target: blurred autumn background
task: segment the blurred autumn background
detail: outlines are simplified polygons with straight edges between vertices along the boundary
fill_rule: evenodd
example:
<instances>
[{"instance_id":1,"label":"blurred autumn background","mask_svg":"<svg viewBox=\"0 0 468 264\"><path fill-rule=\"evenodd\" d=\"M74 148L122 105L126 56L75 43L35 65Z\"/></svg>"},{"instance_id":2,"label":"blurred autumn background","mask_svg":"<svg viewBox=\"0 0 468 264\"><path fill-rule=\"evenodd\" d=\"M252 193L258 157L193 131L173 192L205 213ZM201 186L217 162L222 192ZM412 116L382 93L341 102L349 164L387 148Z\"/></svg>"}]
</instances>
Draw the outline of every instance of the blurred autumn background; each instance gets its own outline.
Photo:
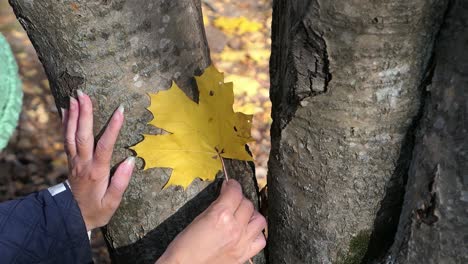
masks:
<instances>
[{"instance_id":1,"label":"blurred autumn background","mask_svg":"<svg viewBox=\"0 0 468 264\"><path fill-rule=\"evenodd\" d=\"M269 100L269 84L268 63L270 54L271 0L252 1L248 0L202 0L205 26L213 62L220 71L225 72L226 80L234 82L235 103L234 110L254 115L252 134L255 141L250 144L255 160L257 179L261 188L266 185L267 164L270 147L270 139L269 130L271 122L270 116L271 104ZM17 21L7 0L0 0L0 31L7 39L11 46L17 60L23 85L24 98L22 111L17 129L7 148L0 153L0 201L15 198L59 183L67 178L67 165L66 156L63 150L60 121L46 76L28 37ZM94 256L96 263L110 263L101 233L97 231L93 235L92 243Z\"/></svg>"}]
</instances>

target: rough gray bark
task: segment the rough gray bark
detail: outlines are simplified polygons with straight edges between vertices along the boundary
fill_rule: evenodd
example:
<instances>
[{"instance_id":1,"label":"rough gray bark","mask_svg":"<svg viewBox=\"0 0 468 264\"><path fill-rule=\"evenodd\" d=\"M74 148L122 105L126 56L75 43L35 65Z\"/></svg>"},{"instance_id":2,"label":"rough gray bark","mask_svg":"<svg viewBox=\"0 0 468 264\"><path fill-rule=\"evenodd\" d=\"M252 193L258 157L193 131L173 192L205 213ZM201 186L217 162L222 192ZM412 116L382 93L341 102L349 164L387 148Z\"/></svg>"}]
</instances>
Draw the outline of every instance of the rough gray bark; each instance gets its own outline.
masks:
<instances>
[{"instance_id":1,"label":"rough gray bark","mask_svg":"<svg viewBox=\"0 0 468 264\"><path fill-rule=\"evenodd\" d=\"M413 131L420 112L422 85L430 72L430 60L435 36L443 17L447 1L406 0L348 1L303 0L299 1L275 0L273 16L271 71L271 98L273 106L272 147L269 164L269 262L274 263L360 263L366 253L370 239L380 238L374 243L381 243L376 250L385 250L390 247L398 222L412 147ZM379 256L383 252L376 252L373 257Z\"/></svg>"},{"instance_id":2,"label":"rough gray bark","mask_svg":"<svg viewBox=\"0 0 468 264\"><path fill-rule=\"evenodd\" d=\"M468 263L468 135L468 27L468 2L461 0L452 0L440 32L435 49L435 67L432 83L426 87L427 93L424 115L419 128L408 180L400 222L394 245L386 259L386 263L422 263L433 264L456 263Z\"/></svg>"},{"instance_id":3,"label":"rough gray bark","mask_svg":"<svg viewBox=\"0 0 468 264\"><path fill-rule=\"evenodd\" d=\"M193 75L201 73L210 63L209 54L204 31L199 0L153 0L149 1L133 0L100 0L88 1L46 0L9 0L18 18L30 37L45 68L58 107L67 107L69 96L75 94L76 89L81 89L91 96L95 108L95 133L99 134L114 110L122 103L126 106L126 120L114 153L114 164L132 154L127 148L142 140L141 133L159 132L146 125L152 115L144 108L150 104L146 93L168 88L173 79L192 97L197 98ZM136 171L119 209L105 231L113 260L118 263L153 263L175 236L181 230L217 196L218 182L212 184L196 181L185 192L180 188L161 189L169 176L169 170L152 169L145 171ZM247 196L256 201L257 197L252 168L245 162L230 162L231 174L242 182ZM262 263L264 259L260 256L255 262ZM141 167L141 159L137 164Z\"/></svg>"}]
</instances>

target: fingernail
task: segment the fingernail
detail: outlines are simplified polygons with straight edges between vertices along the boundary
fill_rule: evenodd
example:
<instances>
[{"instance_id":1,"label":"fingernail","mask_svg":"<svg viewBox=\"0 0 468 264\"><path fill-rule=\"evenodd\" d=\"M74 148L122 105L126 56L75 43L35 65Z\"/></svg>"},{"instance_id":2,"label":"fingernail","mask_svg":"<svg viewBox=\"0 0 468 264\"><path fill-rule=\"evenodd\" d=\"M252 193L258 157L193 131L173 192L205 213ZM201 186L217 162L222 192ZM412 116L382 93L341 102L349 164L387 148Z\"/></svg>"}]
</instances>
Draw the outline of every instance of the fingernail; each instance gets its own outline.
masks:
<instances>
[{"instance_id":1,"label":"fingernail","mask_svg":"<svg viewBox=\"0 0 468 264\"><path fill-rule=\"evenodd\" d=\"M124 112L124 105L121 104L118 108L118 111L123 114Z\"/></svg>"},{"instance_id":2,"label":"fingernail","mask_svg":"<svg viewBox=\"0 0 468 264\"><path fill-rule=\"evenodd\" d=\"M126 160L126 163L130 165L134 165L135 163L135 157L131 156L132 157L128 157Z\"/></svg>"},{"instance_id":3,"label":"fingernail","mask_svg":"<svg viewBox=\"0 0 468 264\"><path fill-rule=\"evenodd\" d=\"M76 106L77 102L77 100L71 96L70 97L70 108L71 110L73 106L73 108Z\"/></svg>"},{"instance_id":4,"label":"fingernail","mask_svg":"<svg viewBox=\"0 0 468 264\"><path fill-rule=\"evenodd\" d=\"M78 89L77 92L78 97L82 97L84 94L81 89Z\"/></svg>"}]
</instances>

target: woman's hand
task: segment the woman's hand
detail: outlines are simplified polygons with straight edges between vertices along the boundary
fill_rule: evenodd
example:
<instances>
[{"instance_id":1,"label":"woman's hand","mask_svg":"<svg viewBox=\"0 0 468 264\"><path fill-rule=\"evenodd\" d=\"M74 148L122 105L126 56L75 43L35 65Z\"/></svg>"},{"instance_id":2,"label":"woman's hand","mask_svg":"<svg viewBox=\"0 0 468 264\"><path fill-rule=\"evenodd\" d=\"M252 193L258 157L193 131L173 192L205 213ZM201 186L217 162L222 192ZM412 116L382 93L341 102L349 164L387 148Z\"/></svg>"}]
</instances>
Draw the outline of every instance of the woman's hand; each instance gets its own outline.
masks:
<instances>
[{"instance_id":1,"label":"woman's hand","mask_svg":"<svg viewBox=\"0 0 468 264\"><path fill-rule=\"evenodd\" d=\"M114 113L102 136L94 148L93 123L93 114L92 103L89 96L78 90L78 100L71 97L69 110L62 110L62 121L64 129L65 147L68 158L69 170L69 183L73 194L78 204L88 231L94 228L100 227L107 224L121 202L122 196L129 183L134 166L134 158L130 157L120 164L110 180L110 165L113 148L124 120L123 109L122 105Z\"/></svg>"},{"instance_id":2,"label":"woman's hand","mask_svg":"<svg viewBox=\"0 0 468 264\"><path fill-rule=\"evenodd\" d=\"M208 264L212 263L235 264L244 263L249 259L254 256L265 247L266 241L262 232L266 226L266 221L264 217L255 210L253 204L243 196L240 184L234 180L229 180L228 182L224 182L219 197L183 231L179 234L169 246L166 251L156 264Z\"/></svg>"},{"instance_id":3,"label":"woman's hand","mask_svg":"<svg viewBox=\"0 0 468 264\"><path fill-rule=\"evenodd\" d=\"M113 147L116 141L124 119L122 106L115 112L102 136L94 148L92 103L87 95L78 90L78 100L70 98L70 110L63 110L63 118L65 145L69 163L69 182L74 196L80 208L87 230L103 226L108 223L121 201L123 194L129 183L134 166L134 158L129 158L119 165L112 178L110 180L110 164ZM266 246L266 242L262 231L266 226L266 219L255 211L252 203L243 196L241 187L234 179L223 183L220 196L182 232L177 236L157 263L194 263L221 263L232 264L243 263L255 255Z\"/></svg>"}]
</instances>

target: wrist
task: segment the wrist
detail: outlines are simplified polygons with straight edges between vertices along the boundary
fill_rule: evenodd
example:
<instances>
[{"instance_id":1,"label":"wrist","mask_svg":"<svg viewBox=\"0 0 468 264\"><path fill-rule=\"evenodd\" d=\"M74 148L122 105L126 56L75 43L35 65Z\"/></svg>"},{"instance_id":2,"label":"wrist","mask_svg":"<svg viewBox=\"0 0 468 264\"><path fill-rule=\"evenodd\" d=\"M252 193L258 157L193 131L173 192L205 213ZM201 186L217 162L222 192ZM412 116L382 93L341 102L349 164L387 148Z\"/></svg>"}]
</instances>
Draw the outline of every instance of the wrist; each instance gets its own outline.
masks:
<instances>
[{"instance_id":1,"label":"wrist","mask_svg":"<svg viewBox=\"0 0 468 264\"><path fill-rule=\"evenodd\" d=\"M87 233L88 232L92 230L93 228L91 221L87 216L86 213L86 209L83 205L77 198L75 195L73 195L75 200L77 203L78 207L80 210L81 215L86 228Z\"/></svg>"},{"instance_id":2,"label":"wrist","mask_svg":"<svg viewBox=\"0 0 468 264\"><path fill-rule=\"evenodd\" d=\"M89 236L89 235L93 228L94 229L91 224L89 218L88 220L84 213L84 209L82 205L77 198L74 192L73 191L70 181L67 179L66 181L65 179L64 185L66 185L69 189L72 194L73 197L77 204L81 214L82 218Z\"/></svg>"},{"instance_id":3,"label":"wrist","mask_svg":"<svg viewBox=\"0 0 468 264\"><path fill-rule=\"evenodd\" d=\"M91 230L94 229L92 225L90 220L86 219L87 218L83 216L83 220L85 224L87 232L93 231Z\"/></svg>"}]
</instances>

